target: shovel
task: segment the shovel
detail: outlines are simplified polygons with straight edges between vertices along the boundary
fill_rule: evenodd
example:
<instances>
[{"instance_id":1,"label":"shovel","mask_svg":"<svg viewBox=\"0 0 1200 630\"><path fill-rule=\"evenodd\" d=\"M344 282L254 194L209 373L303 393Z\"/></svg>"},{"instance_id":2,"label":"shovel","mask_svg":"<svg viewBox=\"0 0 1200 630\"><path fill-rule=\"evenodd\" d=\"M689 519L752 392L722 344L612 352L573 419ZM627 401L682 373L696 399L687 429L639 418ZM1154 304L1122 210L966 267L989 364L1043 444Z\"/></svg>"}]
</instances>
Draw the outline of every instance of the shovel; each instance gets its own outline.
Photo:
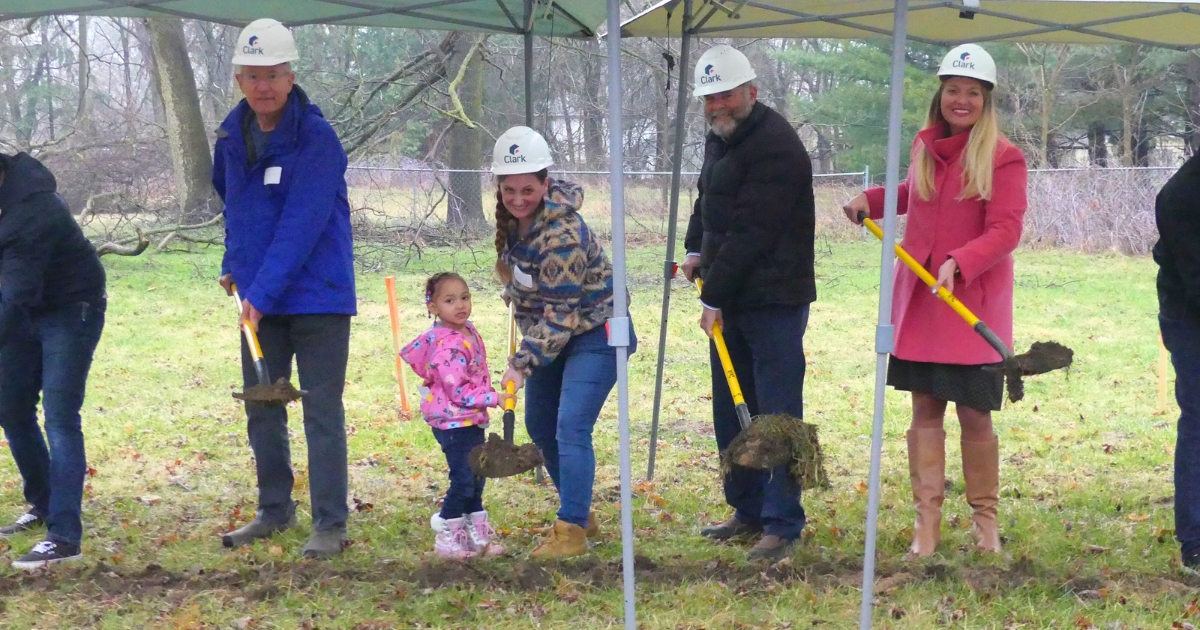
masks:
<instances>
[{"instance_id":1,"label":"shovel","mask_svg":"<svg viewBox=\"0 0 1200 630\"><path fill-rule=\"evenodd\" d=\"M728 475L734 464L742 467L761 470L769 470L790 463L789 471L800 483L804 490L827 489L830 485L824 466L824 457L819 444L816 426L785 414L773 414L752 418L745 400L727 348L720 323L712 325L712 338L733 399L741 430L721 456L722 473ZM698 277L695 281L698 291L704 284Z\"/></svg>"},{"instance_id":2,"label":"shovel","mask_svg":"<svg viewBox=\"0 0 1200 630\"><path fill-rule=\"evenodd\" d=\"M1031 376L1069 367L1073 360L1073 350L1053 341L1033 343L1029 351L1020 355L1015 355L984 322L977 317L944 286L938 288L937 295L965 320L1003 359L1000 368L1004 373L1009 400L1015 403L1024 398L1023 376ZM897 243L894 248L897 256L926 284L932 288L938 280ZM858 216L864 226L882 241L884 231L861 211Z\"/></svg>"},{"instance_id":3,"label":"shovel","mask_svg":"<svg viewBox=\"0 0 1200 630\"><path fill-rule=\"evenodd\" d=\"M540 467L544 462L543 456L535 444L529 443L518 447L514 445L515 417L515 399L509 397L504 403L503 426L503 438L494 433L490 434L486 443L475 447L469 452L468 463L476 475L487 478L502 478L517 475ZM512 304L510 304L508 345L509 357L515 353L516 345L515 323ZM504 384L506 392L511 396L515 394L515 385L509 381Z\"/></svg>"},{"instance_id":4,"label":"shovel","mask_svg":"<svg viewBox=\"0 0 1200 630\"><path fill-rule=\"evenodd\" d=\"M298 399L308 392L294 388L287 379L281 378L272 385L266 363L255 330L249 321L243 321L242 328L247 344L254 359L254 366L258 381L258 385L251 386L241 393L233 392L233 398L249 402L256 402L271 406L281 406ZM235 283L231 289L240 313L242 302Z\"/></svg>"}]
</instances>

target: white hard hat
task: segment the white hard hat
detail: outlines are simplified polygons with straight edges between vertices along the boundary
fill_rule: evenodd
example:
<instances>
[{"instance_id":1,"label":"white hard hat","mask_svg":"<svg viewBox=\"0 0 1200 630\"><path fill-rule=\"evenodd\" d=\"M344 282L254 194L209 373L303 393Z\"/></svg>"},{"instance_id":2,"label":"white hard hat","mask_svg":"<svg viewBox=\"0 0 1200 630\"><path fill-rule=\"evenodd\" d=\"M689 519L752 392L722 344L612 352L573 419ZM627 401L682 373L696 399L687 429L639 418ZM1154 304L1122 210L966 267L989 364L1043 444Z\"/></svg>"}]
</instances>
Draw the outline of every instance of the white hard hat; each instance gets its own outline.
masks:
<instances>
[{"instance_id":1,"label":"white hard hat","mask_svg":"<svg viewBox=\"0 0 1200 630\"><path fill-rule=\"evenodd\" d=\"M273 66L298 60L299 56L292 34L283 24L276 20L268 18L262 18L249 23L241 32L238 38L232 63L236 66Z\"/></svg>"},{"instance_id":2,"label":"white hard hat","mask_svg":"<svg viewBox=\"0 0 1200 630\"><path fill-rule=\"evenodd\" d=\"M708 49L699 59L694 71L694 97L700 97L726 91L753 80L757 76L747 58L742 52L731 46L722 44Z\"/></svg>"},{"instance_id":3,"label":"white hard hat","mask_svg":"<svg viewBox=\"0 0 1200 630\"><path fill-rule=\"evenodd\" d=\"M547 143L541 134L526 126L516 126L505 131L496 141L493 152L492 174L497 175L508 175L534 173L550 167L554 163Z\"/></svg>"},{"instance_id":4,"label":"white hard hat","mask_svg":"<svg viewBox=\"0 0 1200 630\"><path fill-rule=\"evenodd\" d=\"M995 87L997 74L995 62L989 53L977 44L963 44L952 49L944 58L938 70L938 76L943 79L952 76L960 76L976 79L987 83L989 87Z\"/></svg>"}]
</instances>

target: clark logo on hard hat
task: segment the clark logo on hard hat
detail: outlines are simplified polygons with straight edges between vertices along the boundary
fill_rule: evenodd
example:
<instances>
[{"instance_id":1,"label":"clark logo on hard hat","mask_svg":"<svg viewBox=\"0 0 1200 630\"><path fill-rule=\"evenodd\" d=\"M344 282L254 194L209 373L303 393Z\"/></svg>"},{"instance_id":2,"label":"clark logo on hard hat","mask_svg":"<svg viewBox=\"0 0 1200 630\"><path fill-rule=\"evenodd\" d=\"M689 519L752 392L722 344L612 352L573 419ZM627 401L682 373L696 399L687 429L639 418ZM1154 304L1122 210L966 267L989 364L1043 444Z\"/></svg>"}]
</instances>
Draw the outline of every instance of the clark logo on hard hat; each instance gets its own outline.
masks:
<instances>
[{"instance_id":1,"label":"clark logo on hard hat","mask_svg":"<svg viewBox=\"0 0 1200 630\"><path fill-rule=\"evenodd\" d=\"M949 51L942 61L938 71L939 78L946 78L952 76L959 76L971 78L984 82L990 88L994 88L997 74L994 60L983 48L975 44L963 44Z\"/></svg>"},{"instance_id":2,"label":"clark logo on hard hat","mask_svg":"<svg viewBox=\"0 0 1200 630\"><path fill-rule=\"evenodd\" d=\"M756 75L745 55L737 49L727 45L717 45L706 51L697 62L694 74L694 97L701 97L730 90L754 79Z\"/></svg>"},{"instance_id":3,"label":"clark logo on hard hat","mask_svg":"<svg viewBox=\"0 0 1200 630\"><path fill-rule=\"evenodd\" d=\"M528 127L518 126L507 130L497 139L493 151L492 174L497 175L511 175L527 173L535 173L548 168L553 164L551 153L545 140L539 133Z\"/></svg>"},{"instance_id":4,"label":"clark logo on hard hat","mask_svg":"<svg viewBox=\"0 0 1200 630\"><path fill-rule=\"evenodd\" d=\"M276 20L268 18L262 18L249 23L240 33L235 55L231 63L236 66L273 66L298 60L299 56L292 34L283 24Z\"/></svg>"}]
</instances>

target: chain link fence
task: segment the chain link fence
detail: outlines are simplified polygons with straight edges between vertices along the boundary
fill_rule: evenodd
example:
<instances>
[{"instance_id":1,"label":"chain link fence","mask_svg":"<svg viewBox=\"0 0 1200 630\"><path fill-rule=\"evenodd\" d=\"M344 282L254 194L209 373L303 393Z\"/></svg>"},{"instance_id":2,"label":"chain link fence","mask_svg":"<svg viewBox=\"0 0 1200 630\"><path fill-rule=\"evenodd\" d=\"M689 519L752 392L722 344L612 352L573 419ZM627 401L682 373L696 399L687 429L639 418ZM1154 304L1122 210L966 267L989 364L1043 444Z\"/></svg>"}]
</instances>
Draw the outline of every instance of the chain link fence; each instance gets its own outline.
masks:
<instances>
[{"instance_id":1,"label":"chain link fence","mask_svg":"<svg viewBox=\"0 0 1200 630\"><path fill-rule=\"evenodd\" d=\"M347 174L358 242L419 252L428 245L476 248L485 254L492 245L489 238L496 204L494 179L489 171L436 168L425 162L394 166L352 165ZM1157 237L1153 211L1154 196L1175 168L1087 168L1030 170L1028 186L1029 208L1026 216L1023 244L1030 247L1061 247L1081 251L1113 251L1137 255L1148 253ZM666 244L671 173L656 171L634 171L625 173L625 204L627 240L632 245ZM840 206L872 182L867 169L855 172L814 175L818 238L843 241L863 238L862 232L845 220ZM581 212L591 228L607 240L611 232L609 172L597 170L552 171L551 175L582 185L586 198ZM697 171L681 175L678 231L681 239L695 200Z\"/></svg>"}]
</instances>

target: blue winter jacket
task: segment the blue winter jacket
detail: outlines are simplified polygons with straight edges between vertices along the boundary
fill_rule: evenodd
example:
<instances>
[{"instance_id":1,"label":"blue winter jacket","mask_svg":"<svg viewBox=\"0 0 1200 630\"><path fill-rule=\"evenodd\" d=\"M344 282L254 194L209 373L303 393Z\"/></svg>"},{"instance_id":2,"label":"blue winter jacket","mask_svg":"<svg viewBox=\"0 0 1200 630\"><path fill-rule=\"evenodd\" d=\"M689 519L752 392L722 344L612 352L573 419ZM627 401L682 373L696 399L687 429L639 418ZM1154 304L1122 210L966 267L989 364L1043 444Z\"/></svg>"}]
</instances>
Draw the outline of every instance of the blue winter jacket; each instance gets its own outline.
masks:
<instances>
[{"instance_id":1,"label":"blue winter jacket","mask_svg":"<svg viewBox=\"0 0 1200 630\"><path fill-rule=\"evenodd\" d=\"M255 156L250 134L253 112L243 99L219 127L214 151L213 184L224 203L226 234L222 274L232 274L242 297L266 315L315 314L356 314L352 243L346 181L347 156L335 132L316 105L310 103L298 85L293 87L282 119L269 136L264 156Z\"/></svg>"}]
</instances>

